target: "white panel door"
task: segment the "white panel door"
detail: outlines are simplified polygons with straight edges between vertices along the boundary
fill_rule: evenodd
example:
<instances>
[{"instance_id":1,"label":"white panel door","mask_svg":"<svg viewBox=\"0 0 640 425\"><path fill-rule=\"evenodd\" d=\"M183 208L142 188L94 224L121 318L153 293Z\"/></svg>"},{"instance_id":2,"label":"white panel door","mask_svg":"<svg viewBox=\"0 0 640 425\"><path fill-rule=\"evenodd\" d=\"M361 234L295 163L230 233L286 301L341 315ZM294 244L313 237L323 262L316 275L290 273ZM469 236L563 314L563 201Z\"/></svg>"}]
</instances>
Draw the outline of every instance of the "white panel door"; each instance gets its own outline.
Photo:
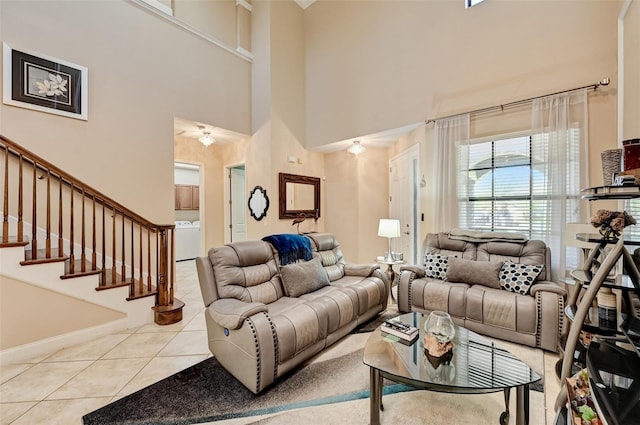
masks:
<instances>
[{"instance_id":1,"label":"white panel door","mask_svg":"<svg viewBox=\"0 0 640 425\"><path fill-rule=\"evenodd\" d=\"M419 164L418 159L419 155L418 144L395 157L390 162L390 203L389 212L390 218L400 219L401 237L392 241L393 251L402 253L405 261L410 264L419 264L416 258L419 254L418 243L418 184Z\"/></svg>"},{"instance_id":2,"label":"white panel door","mask_svg":"<svg viewBox=\"0 0 640 425\"><path fill-rule=\"evenodd\" d=\"M244 167L234 167L230 169L230 192L231 196L230 205L231 227L231 242L246 241L246 206L247 202L246 198L245 181L245 171Z\"/></svg>"}]
</instances>

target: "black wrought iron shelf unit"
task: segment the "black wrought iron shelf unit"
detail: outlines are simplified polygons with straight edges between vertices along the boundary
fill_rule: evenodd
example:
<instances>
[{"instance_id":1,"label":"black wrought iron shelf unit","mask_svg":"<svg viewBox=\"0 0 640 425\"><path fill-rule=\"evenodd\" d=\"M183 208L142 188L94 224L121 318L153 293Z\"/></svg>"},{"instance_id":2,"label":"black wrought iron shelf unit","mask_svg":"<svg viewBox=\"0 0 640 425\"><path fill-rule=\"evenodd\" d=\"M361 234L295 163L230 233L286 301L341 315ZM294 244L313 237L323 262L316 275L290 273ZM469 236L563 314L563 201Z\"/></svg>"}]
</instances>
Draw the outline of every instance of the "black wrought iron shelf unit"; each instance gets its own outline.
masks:
<instances>
[{"instance_id":1,"label":"black wrought iron shelf unit","mask_svg":"<svg viewBox=\"0 0 640 425\"><path fill-rule=\"evenodd\" d=\"M602 364L599 351L604 347L615 347L606 352L615 351L624 358L626 367L640 371L640 273L627 247L640 247L640 241L622 237L615 239L607 239L598 234L583 233L576 235L576 239L594 244L581 268L570 273L578 286L570 295L564 312L570 324L568 333L562 338L561 347L562 358L558 365L559 376L562 383L575 372L579 352L591 376L597 377L609 376L607 366ZM640 380L636 379L632 386L607 390L602 388L602 382L591 382L598 387L592 392L598 407L608 424L640 424L640 411L630 413L616 408L618 401L633 397L638 400L638 388ZM621 199L640 198L640 186L604 186L583 190L583 198L588 200ZM615 321L604 321L598 315L597 307L592 307L600 288L610 288L622 298ZM566 391L562 390L556 401L557 414L556 425L560 424L568 414L564 406L566 399ZM581 330L596 335L598 341L592 341L585 353L584 347L579 351L579 342ZM616 276L612 279L610 274L620 260L623 264L624 275ZM594 264L599 266L594 271Z\"/></svg>"}]
</instances>

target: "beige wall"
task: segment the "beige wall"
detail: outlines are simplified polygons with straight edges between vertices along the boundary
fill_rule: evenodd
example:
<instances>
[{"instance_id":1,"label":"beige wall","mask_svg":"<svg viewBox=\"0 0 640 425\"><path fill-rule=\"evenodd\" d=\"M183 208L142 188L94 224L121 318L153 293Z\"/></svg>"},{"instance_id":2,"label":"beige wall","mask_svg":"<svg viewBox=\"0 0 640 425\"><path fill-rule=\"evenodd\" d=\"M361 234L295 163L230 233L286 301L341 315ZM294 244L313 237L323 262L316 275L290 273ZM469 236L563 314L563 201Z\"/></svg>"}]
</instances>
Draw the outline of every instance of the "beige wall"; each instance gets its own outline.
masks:
<instances>
[{"instance_id":1,"label":"beige wall","mask_svg":"<svg viewBox=\"0 0 640 425\"><path fill-rule=\"evenodd\" d=\"M633 0L624 18L624 30L623 34L624 50L621 54L623 55L624 65L624 81L623 114L623 125L621 141L631 139L640 138L640 1Z\"/></svg>"},{"instance_id":2,"label":"beige wall","mask_svg":"<svg viewBox=\"0 0 640 425\"><path fill-rule=\"evenodd\" d=\"M82 121L5 105L0 106L0 133L8 137L153 222L165 224L173 223L173 117L185 117L247 134L250 130L250 63L186 31L131 3L123 1L1 1L0 5L1 39L16 49L26 49L87 66L89 70L89 121Z\"/></svg>"},{"instance_id":3,"label":"beige wall","mask_svg":"<svg viewBox=\"0 0 640 425\"><path fill-rule=\"evenodd\" d=\"M173 9L175 17L197 29L214 36L227 45L235 47L237 41L236 32L237 34L236 4L235 0L198 1L188 0L173 0Z\"/></svg>"},{"instance_id":4,"label":"beige wall","mask_svg":"<svg viewBox=\"0 0 640 425\"><path fill-rule=\"evenodd\" d=\"M292 1L277 2L255 2L252 11L253 86L252 99L253 136L247 150L246 173L248 190L259 184L266 189L271 203L266 217L259 222L249 217L248 238L259 238L268 234L297 232L290 219L282 220L278 219L278 173L282 172L323 178L325 173L324 155L305 149L305 106L306 102L305 87L305 69L306 57L304 41L303 10ZM300 231L323 230L325 217L325 197L324 183L321 183L321 217L317 223L309 219L300 226ZM299 160L292 164L286 160L291 155Z\"/></svg>"},{"instance_id":5,"label":"beige wall","mask_svg":"<svg viewBox=\"0 0 640 425\"><path fill-rule=\"evenodd\" d=\"M356 156L344 151L332 153L325 156L326 177L325 192L330 195L325 197L326 229L335 234L340 243L347 262L364 263L373 263L377 257L385 252L388 241L377 236L379 218L388 218L389 208L388 202L389 180L388 168L389 164L389 149L379 148L370 148Z\"/></svg>"},{"instance_id":6,"label":"beige wall","mask_svg":"<svg viewBox=\"0 0 640 425\"><path fill-rule=\"evenodd\" d=\"M36 341L103 324L116 320L126 318L125 314L75 298L38 287L13 279L2 276L0 280L0 351Z\"/></svg>"},{"instance_id":7,"label":"beige wall","mask_svg":"<svg viewBox=\"0 0 640 425\"><path fill-rule=\"evenodd\" d=\"M613 78L615 87L616 61L616 21L622 2L608 0L583 2L565 1L490 1L466 10L458 1L320 1L307 8L305 15L305 30L307 58L307 146L311 147L422 121L427 119L540 95L596 82L605 77Z\"/></svg>"},{"instance_id":8,"label":"beige wall","mask_svg":"<svg viewBox=\"0 0 640 425\"><path fill-rule=\"evenodd\" d=\"M466 10L457 2L421 2L401 1L369 2L347 1L336 2L319 0L305 12L307 100L307 148L313 148L328 143L443 116L501 104L591 84L609 76L612 84L589 94L589 186L602 184L600 152L616 146L617 38L617 18L622 1L491 2ZM426 214L420 230L422 238L426 232L438 230L433 227L434 136L432 123L399 142L389 151L389 159L416 142L420 145L420 166L428 185L420 190L421 211ZM531 108L515 108L502 113L481 115L472 120L472 137L485 137L530 129L531 123ZM349 224L329 216L326 227L337 233L348 233ZM347 176L353 171L339 169L350 165L332 162L331 172ZM352 236L366 244L375 245L375 238L365 232ZM369 181L385 170L377 169L357 177L356 181ZM328 192L331 199L348 198L348 190L337 185L335 190L346 193ZM545 22L543 28L530 22Z\"/></svg>"}]
</instances>

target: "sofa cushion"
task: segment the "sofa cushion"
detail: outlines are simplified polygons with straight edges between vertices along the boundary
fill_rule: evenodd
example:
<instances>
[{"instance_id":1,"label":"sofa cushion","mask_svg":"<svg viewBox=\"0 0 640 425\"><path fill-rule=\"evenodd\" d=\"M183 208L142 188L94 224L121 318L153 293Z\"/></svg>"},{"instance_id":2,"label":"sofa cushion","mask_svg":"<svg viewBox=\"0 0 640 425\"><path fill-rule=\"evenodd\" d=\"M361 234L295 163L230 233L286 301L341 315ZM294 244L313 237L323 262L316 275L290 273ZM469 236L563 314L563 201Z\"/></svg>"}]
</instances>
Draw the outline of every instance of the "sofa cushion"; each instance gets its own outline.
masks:
<instances>
[{"instance_id":1,"label":"sofa cushion","mask_svg":"<svg viewBox=\"0 0 640 425\"><path fill-rule=\"evenodd\" d=\"M467 290L467 320L479 323L526 334L535 334L537 329L537 305L534 297L528 296L523 296L512 292L475 285L471 287Z\"/></svg>"},{"instance_id":2,"label":"sofa cushion","mask_svg":"<svg viewBox=\"0 0 640 425\"><path fill-rule=\"evenodd\" d=\"M411 286L411 292L412 306L420 311L433 311L438 310L447 312L454 318L464 319L466 316L466 292L469 288L469 284L459 283L452 283L426 278L424 279L415 279Z\"/></svg>"},{"instance_id":3,"label":"sofa cushion","mask_svg":"<svg viewBox=\"0 0 640 425\"><path fill-rule=\"evenodd\" d=\"M531 286L543 269L543 265L531 265L515 263L509 261L505 261L500 272L500 285L502 289L518 293L524 295L528 295Z\"/></svg>"},{"instance_id":4,"label":"sofa cushion","mask_svg":"<svg viewBox=\"0 0 640 425\"><path fill-rule=\"evenodd\" d=\"M442 255L438 254L426 254L424 268L425 266L425 275L428 277L444 280L446 280L447 276L447 271L448 265L447 256Z\"/></svg>"},{"instance_id":5,"label":"sofa cushion","mask_svg":"<svg viewBox=\"0 0 640 425\"><path fill-rule=\"evenodd\" d=\"M428 233L423 243L423 253L437 253L441 255L450 256L472 260L477 258L476 248L477 244L456 240L450 239L448 233L441 232L436 234Z\"/></svg>"},{"instance_id":6,"label":"sofa cushion","mask_svg":"<svg viewBox=\"0 0 640 425\"><path fill-rule=\"evenodd\" d=\"M500 281L498 275L502 267L502 262L478 261L461 259L453 257L449 257L448 262L447 279L452 282L456 282L472 284L478 284L494 288L500 288Z\"/></svg>"},{"instance_id":7,"label":"sofa cushion","mask_svg":"<svg viewBox=\"0 0 640 425\"><path fill-rule=\"evenodd\" d=\"M316 257L311 260L286 265L281 267L280 271L285 294L290 297L295 297L312 292L318 289L329 285L329 281L327 273L322 266L320 259Z\"/></svg>"},{"instance_id":8,"label":"sofa cushion","mask_svg":"<svg viewBox=\"0 0 640 425\"><path fill-rule=\"evenodd\" d=\"M259 302L267 304L272 302L283 296L283 290L275 259L270 245L262 241L244 241L213 248L209 252L209 257L215 278L217 292L220 298L234 298L246 302Z\"/></svg>"},{"instance_id":9,"label":"sofa cushion","mask_svg":"<svg viewBox=\"0 0 640 425\"><path fill-rule=\"evenodd\" d=\"M278 360L280 364L289 360L305 349L327 337L330 310L329 312L321 305L312 301L304 301L287 297L283 297L269 306L269 313L275 327L278 343ZM302 302L294 302L285 300L294 300Z\"/></svg>"},{"instance_id":10,"label":"sofa cushion","mask_svg":"<svg viewBox=\"0 0 640 425\"><path fill-rule=\"evenodd\" d=\"M530 240L525 243L491 242L478 244L477 249L477 259L484 261L510 261L516 263L535 265L551 265L549 250L545 243L539 240ZM551 275L548 269L544 268L536 280L551 280Z\"/></svg>"},{"instance_id":11,"label":"sofa cushion","mask_svg":"<svg viewBox=\"0 0 640 425\"><path fill-rule=\"evenodd\" d=\"M312 242L312 248L317 253L313 256L319 256L331 282L341 279L345 274L344 267L346 266L339 242L336 240L334 235L330 233L311 233L306 235Z\"/></svg>"}]
</instances>

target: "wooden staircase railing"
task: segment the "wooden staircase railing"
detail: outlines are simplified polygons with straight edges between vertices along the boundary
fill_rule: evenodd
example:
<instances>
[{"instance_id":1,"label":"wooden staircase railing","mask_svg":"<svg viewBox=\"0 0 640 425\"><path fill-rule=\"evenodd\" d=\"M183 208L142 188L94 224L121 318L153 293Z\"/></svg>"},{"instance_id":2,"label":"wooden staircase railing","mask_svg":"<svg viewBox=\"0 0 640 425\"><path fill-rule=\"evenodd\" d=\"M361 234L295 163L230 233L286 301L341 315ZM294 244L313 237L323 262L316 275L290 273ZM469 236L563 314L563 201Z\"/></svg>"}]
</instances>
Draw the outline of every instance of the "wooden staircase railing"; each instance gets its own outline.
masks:
<instances>
[{"instance_id":1,"label":"wooden staircase railing","mask_svg":"<svg viewBox=\"0 0 640 425\"><path fill-rule=\"evenodd\" d=\"M24 265L61 261L65 261L65 273L63 279L96 274L100 275L97 290L129 286L128 300L149 296L156 296L154 311L155 322L161 325L176 323L181 320L184 303L174 297L174 254L175 250L174 225L160 225L154 224L5 137L0 135L0 151L5 155L1 162L4 169L0 176L3 180L2 231L0 246L26 246ZM31 206L31 214L25 213L25 204ZM23 233L30 224L30 238ZM51 227L57 221L57 235ZM16 236L9 236L13 230Z\"/></svg>"}]
</instances>

